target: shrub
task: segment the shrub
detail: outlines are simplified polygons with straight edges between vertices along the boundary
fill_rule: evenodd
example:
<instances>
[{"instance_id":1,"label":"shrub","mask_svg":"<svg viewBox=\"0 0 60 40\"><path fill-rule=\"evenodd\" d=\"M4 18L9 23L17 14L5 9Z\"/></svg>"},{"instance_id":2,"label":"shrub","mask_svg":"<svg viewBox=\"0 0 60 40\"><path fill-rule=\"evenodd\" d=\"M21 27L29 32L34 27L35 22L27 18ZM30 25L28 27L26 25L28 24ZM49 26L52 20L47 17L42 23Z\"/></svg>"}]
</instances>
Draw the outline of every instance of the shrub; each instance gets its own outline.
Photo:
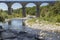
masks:
<instances>
[{"instance_id":1,"label":"shrub","mask_svg":"<svg viewBox=\"0 0 60 40\"><path fill-rule=\"evenodd\" d=\"M56 22L59 22L60 24L60 16L57 16L57 18Z\"/></svg>"},{"instance_id":2,"label":"shrub","mask_svg":"<svg viewBox=\"0 0 60 40\"><path fill-rule=\"evenodd\" d=\"M6 19L2 16L0 16L0 22L4 22L5 20Z\"/></svg>"}]
</instances>

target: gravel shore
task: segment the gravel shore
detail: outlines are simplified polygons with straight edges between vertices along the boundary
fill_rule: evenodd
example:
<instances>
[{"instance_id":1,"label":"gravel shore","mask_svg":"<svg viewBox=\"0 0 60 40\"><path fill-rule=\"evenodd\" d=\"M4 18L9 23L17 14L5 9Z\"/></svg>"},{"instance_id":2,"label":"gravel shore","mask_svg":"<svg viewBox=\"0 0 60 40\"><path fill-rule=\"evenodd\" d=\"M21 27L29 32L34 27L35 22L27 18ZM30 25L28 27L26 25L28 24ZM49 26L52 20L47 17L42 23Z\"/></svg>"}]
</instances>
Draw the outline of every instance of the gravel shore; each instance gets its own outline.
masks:
<instances>
[{"instance_id":1,"label":"gravel shore","mask_svg":"<svg viewBox=\"0 0 60 40\"><path fill-rule=\"evenodd\" d=\"M25 21L26 25L31 28L38 29L45 31L57 32L55 31L60 32L60 26L53 24L51 24L47 23L47 24L44 22L37 22L33 24L30 25L27 21L29 20ZM56 24L57 24L57 23L56 22Z\"/></svg>"}]
</instances>

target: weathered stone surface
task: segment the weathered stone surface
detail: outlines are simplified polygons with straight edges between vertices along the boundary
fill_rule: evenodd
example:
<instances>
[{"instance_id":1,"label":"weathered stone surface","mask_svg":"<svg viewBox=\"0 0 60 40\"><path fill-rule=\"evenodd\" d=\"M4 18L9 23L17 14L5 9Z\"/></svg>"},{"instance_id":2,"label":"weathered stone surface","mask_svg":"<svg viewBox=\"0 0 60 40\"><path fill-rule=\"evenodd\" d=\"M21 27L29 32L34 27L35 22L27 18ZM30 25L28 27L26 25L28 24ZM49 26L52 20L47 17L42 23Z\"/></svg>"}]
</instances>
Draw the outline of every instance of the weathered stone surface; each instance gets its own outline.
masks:
<instances>
[{"instance_id":1,"label":"weathered stone surface","mask_svg":"<svg viewBox=\"0 0 60 40\"><path fill-rule=\"evenodd\" d=\"M25 32L20 32L15 35L15 34L8 31L2 33L2 38L3 36L4 40L38 40L39 38L38 39L39 36L38 35Z\"/></svg>"}]
</instances>

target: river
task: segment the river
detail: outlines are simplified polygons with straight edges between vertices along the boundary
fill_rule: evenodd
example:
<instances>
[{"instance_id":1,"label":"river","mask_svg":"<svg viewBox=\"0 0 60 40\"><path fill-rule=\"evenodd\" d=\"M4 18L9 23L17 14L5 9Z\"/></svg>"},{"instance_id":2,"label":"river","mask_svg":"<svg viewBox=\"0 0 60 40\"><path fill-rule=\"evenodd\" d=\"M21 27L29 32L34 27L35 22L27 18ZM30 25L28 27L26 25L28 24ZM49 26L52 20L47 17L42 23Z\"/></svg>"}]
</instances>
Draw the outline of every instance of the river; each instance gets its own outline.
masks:
<instances>
[{"instance_id":1,"label":"river","mask_svg":"<svg viewBox=\"0 0 60 40\"><path fill-rule=\"evenodd\" d=\"M24 30L27 32L34 34L35 33L39 34L40 32L40 36L44 38L44 40L60 40L60 33L56 32L43 31L38 29L34 29L26 27L24 28L26 29L23 29L22 22L22 20L20 19L16 19L18 20L13 20L11 21L11 25L8 25L8 22L2 24L1 22L0 25L2 25L5 30L7 30L7 31L2 33L4 38L5 37L16 36L14 34L9 32L8 29L9 29L17 33L18 33L23 30ZM13 39L13 40L17 40L17 38ZM12 39L5 39L7 40L11 40ZM31 40L33 40L32 38ZM4 35L5 34L7 35Z\"/></svg>"}]
</instances>

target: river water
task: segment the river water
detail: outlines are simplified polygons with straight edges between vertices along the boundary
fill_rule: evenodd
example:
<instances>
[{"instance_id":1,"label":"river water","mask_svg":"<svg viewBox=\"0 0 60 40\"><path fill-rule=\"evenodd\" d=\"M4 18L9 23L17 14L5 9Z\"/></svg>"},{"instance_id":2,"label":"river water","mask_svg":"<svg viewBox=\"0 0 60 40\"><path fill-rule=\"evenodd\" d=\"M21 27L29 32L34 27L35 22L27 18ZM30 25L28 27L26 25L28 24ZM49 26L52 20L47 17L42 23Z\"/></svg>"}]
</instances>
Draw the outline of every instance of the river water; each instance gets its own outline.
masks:
<instances>
[{"instance_id":1,"label":"river water","mask_svg":"<svg viewBox=\"0 0 60 40\"><path fill-rule=\"evenodd\" d=\"M17 33L18 33L23 30L25 30L27 32L34 34L35 33L40 35L40 38L43 38L45 40L60 40L60 33L56 32L43 31L38 29L28 28L26 25L25 29L23 29L22 22L22 21L21 19L17 20L13 20L11 21L11 25L8 25L8 22L2 24L1 22L0 25L2 25L5 30L7 30L7 31L2 33L4 38L5 37L16 36L14 34L9 32L8 29L9 29ZM11 39L13 40L17 40L17 38L15 39ZM12 40L10 39L5 39L8 40ZM30 40L31 40L31 39L30 38Z\"/></svg>"},{"instance_id":2,"label":"river water","mask_svg":"<svg viewBox=\"0 0 60 40\"><path fill-rule=\"evenodd\" d=\"M21 31L22 27L22 20L18 20L14 19L16 20L11 20L11 25L8 25L8 22L4 23L3 24L3 28L6 29L10 29L13 30L11 29L19 31L19 28ZM1 24L2 24L2 23L1 22Z\"/></svg>"}]
</instances>

